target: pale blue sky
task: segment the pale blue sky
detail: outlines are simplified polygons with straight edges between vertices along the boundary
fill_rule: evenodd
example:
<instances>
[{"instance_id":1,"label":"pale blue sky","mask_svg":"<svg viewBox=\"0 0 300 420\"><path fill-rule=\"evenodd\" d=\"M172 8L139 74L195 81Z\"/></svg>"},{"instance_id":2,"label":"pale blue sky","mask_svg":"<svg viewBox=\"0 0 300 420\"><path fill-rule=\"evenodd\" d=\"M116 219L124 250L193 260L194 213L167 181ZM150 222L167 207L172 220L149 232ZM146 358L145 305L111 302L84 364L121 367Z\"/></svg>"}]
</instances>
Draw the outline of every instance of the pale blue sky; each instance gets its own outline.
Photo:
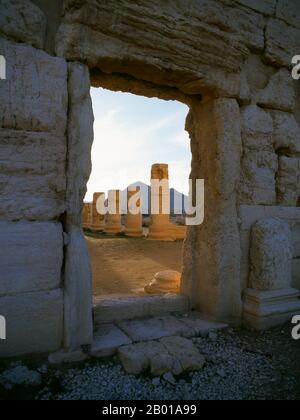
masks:
<instances>
[{"instance_id":1,"label":"pale blue sky","mask_svg":"<svg viewBox=\"0 0 300 420\"><path fill-rule=\"evenodd\" d=\"M184 193L188 193L188 181L191 164L191 156L189 138L184 128L188 107L178 102L152 99L125 93L118 93L98 88L92 88L91 92L95 119L94 128L94 141L92 151L92 159L93 169L88 185L88 192L85 200L90 201L94 192L106 191L110 189L124 189L133 182L140 181L149 184L151 167L152 163L169 163L170 186Z\"/></svg>"}]
</instances>

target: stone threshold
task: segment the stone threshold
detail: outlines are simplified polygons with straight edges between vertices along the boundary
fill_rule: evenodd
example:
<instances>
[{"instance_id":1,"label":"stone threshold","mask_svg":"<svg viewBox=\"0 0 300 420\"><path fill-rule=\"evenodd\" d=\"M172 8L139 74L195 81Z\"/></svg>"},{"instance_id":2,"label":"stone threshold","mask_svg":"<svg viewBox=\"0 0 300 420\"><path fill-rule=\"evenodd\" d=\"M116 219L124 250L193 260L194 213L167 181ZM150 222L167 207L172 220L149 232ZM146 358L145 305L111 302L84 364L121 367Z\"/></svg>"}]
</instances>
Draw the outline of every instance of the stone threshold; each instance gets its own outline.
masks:
<instances>
[{"instance_id":1,"label":"stone threshold","mask_svg":"<svg viewBox=\"0 0 300 420\"><path fill-rule=\"evenodd\" d=\"M97 326L101 324L146 317L157 316L173 313L184 313L189 311L190 307L188 297L182 295L169 293L171 294L158 295L108 296L95 296L93 304L94 318L94 326Z\"/></svg>"},{"instance_id":2,"label":"stone threshold","mask_svg":"<svg viewBox=\"0 0 300 420\"><path fill-rule=\"evenodd\" d=\"M116 354L121 347L143 342L149 342L155 340L160 340L166 337L180 337L189 339L199 337L207 337L210 332L227 328L226 324L216 322L205 319L199 312L190 312L183 315L165 315L138 319L122 320L111 323L107 323L99 324L95 330L93 343L91 347L91 356L98 357L110 357Z\"/></svg>"}]
</instances>

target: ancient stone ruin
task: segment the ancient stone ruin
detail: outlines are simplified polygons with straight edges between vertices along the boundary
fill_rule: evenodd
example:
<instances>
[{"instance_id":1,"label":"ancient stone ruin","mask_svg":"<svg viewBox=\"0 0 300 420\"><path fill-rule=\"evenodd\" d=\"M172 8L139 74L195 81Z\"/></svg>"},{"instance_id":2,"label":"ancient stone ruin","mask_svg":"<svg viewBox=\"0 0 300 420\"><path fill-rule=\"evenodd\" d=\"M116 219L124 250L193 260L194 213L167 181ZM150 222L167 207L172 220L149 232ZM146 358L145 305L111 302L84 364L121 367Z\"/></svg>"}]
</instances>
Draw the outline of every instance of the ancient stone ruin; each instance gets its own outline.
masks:
<instances>
[{"instance_id":1,"label":"ancient stone ruin","mask_svg":"<svg viewBox=\"0 0 300 420\"><path fill-rule=\"evenodd\" d=\"M0 0L0 56L5 57L6 66L5 79L0 79L0 158L1 174L0 225L0 315L6 318L7 340L0 340L0 356L4 357L35 353L53 353L63 349L64 354L79 354L82 347L89 349L93 342L93 318L91 268L82 226L83 199L91 169L90 154L93 137L93 113L90 95L91 86L169 100L182 101L190 107L186 128L190 135L192 155L191 179L205 179L205 220L201 226L189 226L184 246L181 296L204 316L227 322L244 323L259 329L282 323L300 311L299 291L300 283L300 81L292 79L291 68L292 57L300 53L300 29L299 6L294 0L180 0L176 1L120 0L109 2L102 0ZM168 299L161 297L160 306L152 310L157 314ZM88 223L97 223L85 209ZM115 220L111 224L120 229L119 221ZM114 316L122 318L117 307ZM102 308L96 308L100 317Z\"/></svg>"},{"instance_id":2,"label":"ancient stone ruin","mask_svg":"<svg viewBox=\"0 0 300 420\"><path fill-rule=\"evenodd\" d=\"M143 230L143 216L141 206L144 197L139 187L126 188L126 209L122 211L122 191L116 190L109 190L107 200L104 193L93 193L93 203L86 202L83 204L82 215L82 227L90 230L94 232L104 232L110 235L117 235L123 233L129 237L142 237L147 236L148 239L162 241L173 241L185 239L187 230L185 226L170 222L170 204L171 200L169 182L168 164L153 164L151 172L151 180L152 186L150 190L151 201L150 212L151 219L149 232L146 234ZM122 217L123 213L125 214L124 227L122 223ZM183 222L185 218L182 213Z\"/></svg>"},{"instance_id":3,"label":"ancient stone ruin","mask_svg":"<svg viewBox=\"0 0 300 420\"><path fill-rule=\"evenodd\" d=\"M133 237L143 237L143 226L141 208L140 210L141 204L141 200L139 199L136 204L138 208L138 212L136 214L130 200L134 199L135 195L140 193L140 189L138 187L135 191L127 190L127 209L128 211L125 218L125 229L124 231L126 236Z\"/></svg>"}]
</instances>

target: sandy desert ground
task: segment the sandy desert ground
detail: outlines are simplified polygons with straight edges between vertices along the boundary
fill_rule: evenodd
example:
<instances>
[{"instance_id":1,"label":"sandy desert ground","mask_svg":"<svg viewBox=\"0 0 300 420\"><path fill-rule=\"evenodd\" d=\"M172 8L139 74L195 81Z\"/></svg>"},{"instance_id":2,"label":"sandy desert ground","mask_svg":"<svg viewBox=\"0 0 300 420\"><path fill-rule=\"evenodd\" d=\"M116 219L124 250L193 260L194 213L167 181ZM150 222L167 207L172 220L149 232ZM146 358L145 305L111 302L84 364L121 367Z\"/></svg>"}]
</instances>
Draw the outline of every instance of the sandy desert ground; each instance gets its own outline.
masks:
<instances>
[{"instance_id":1,"label":"sandy desert ground","mask_svg":"<svg viewBox=\"0 0 300 420\"><path fill-rule=\"evenodd\" d=\"M158 271L171 270L181 271L182 265L182 252L183 242L165 242L151 241L144 238L127 238L123 236L111 237L99 234L86 233L86 238L88 245L92 264L94 295L121 294L128 295L137 293L137 290L142 288L151 281L153 277Z\"/></svg>"}]
</instances>

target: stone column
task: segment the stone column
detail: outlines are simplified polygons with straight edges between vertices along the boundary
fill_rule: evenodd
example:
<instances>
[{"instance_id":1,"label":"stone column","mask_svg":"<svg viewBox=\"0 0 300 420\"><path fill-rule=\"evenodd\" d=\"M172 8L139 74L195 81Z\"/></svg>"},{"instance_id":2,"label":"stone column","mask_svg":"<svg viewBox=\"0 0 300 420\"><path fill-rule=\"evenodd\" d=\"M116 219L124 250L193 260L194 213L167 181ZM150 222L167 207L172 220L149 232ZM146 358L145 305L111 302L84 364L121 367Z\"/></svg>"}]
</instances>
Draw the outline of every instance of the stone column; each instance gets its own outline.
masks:
<instances>
[{"instance_id":1,"label":"stone column","mask_svg":"<svg viewBox=\"0 0 300 420\"><path fill-rule=\"evenodd\" d=\"M87 227L88 219L88 210L87 203L85 203L83 204L82 213L82 227L85 228Z\"/></svg>"},{"instance_id":2,"label":"stone column","mask_svg":"<svg viewBox=\"0 0 300 420\"><path fill-rule=\"evenodd\" d=\"M205 315L217 319L241 319L242 307L240 269L241 255L237 208L237 187L240 181L240 167L242 147L239 105L235 99L227 98L218 98L202 102L194 101L190 109L186 126L191 138L192 164L191 179L205 179L205 215L204 222L198 226L189 226L184 248L183 269L181 284L181 293L190 297L192 307L198 309Z\"/></svg>"},{"instance_id":3,"label":"stone column","mask_svg":"<svg viewBox=\"0 0 300 420\"><path fill-rule=\"evenodd\" d=\"M111 207L108 212L106 216L104 232L108 234L115 234L122 233L121 215L120 208L120 195L121 195L119 190L111 190L109 191L108 192L108 199L109 207Z\"/></svg>"},{"instance_id":4,"label":"stone column","mask_svg":"<svg viewBox=\"0 0 300 420\"><path fill-rule=\"evenodd\" d=\"M268 219L263 219L255 224L252 229L251 238L251 247L250 251L251 269L249 283L249 288L244 291L244 308L243 317L245 323L255 329L262 330L282 324L290 320L292 316L300 313L299 291L295 289L291 288L292 280L292 240L291 231L288 222L280 219L272 218Z\"/></svg>"},{"instance_id":5,"label":"stone column","mask_svg":"<svg viewBox=\"0 0 300 420\"><path fill-rule=\"evenodd\" d=\"M103 231L104 229L104 216L98 213L97 208L97 201L99 197L104 195L106 193L101 192L97 192L93 194L92 213L92 220L91 229L94 231Z\"/></svg>"},{"instance_id":6,"label":"stone column","mask_svg":"<svg viewBox=\"0 0 300 420\"><path fill-rule=\"evenodd\" d=\"M133 196L139 192L140 192L140 188L138 187L137 186L136 191L133 191L127 190L127 213L125 219L125 232L126 236L133 237L142 237L143 235L142 218L142 214L140 210L141 205L141 201L140 198L136 204L139 210L140 211L136 214L131 214L130 209L130 200Z\"/></svg>"},{"instance_id":7,"label":"stone column","mask_svg":"<svg viewBox=\"0 0 300 420\"><path fill-rule=\"evenodd\" d=\"M91 227L92 221L92 203L84 203L82 214L82 227L88 229L92 228Z\"/></svg>"},{"instance_id":8,"label":"stone column","mask_svg":"<svg viewBox=\"0 0 300 420\"><path fill-rule=\"evenodd\" d=\"M153 164L151 171L151 221L148 238L153 240L157 240L168 241L173 240L172 235L170 235L170 208L167 214L163 210L163 203L168 203L168 207L170 207L170 198L169 179L168 164ZM157 189L157 181L164 181L165 189L161 188ZM153 214L154 209L156 209L158 214Z\"/></svg>"}]
</instances>

